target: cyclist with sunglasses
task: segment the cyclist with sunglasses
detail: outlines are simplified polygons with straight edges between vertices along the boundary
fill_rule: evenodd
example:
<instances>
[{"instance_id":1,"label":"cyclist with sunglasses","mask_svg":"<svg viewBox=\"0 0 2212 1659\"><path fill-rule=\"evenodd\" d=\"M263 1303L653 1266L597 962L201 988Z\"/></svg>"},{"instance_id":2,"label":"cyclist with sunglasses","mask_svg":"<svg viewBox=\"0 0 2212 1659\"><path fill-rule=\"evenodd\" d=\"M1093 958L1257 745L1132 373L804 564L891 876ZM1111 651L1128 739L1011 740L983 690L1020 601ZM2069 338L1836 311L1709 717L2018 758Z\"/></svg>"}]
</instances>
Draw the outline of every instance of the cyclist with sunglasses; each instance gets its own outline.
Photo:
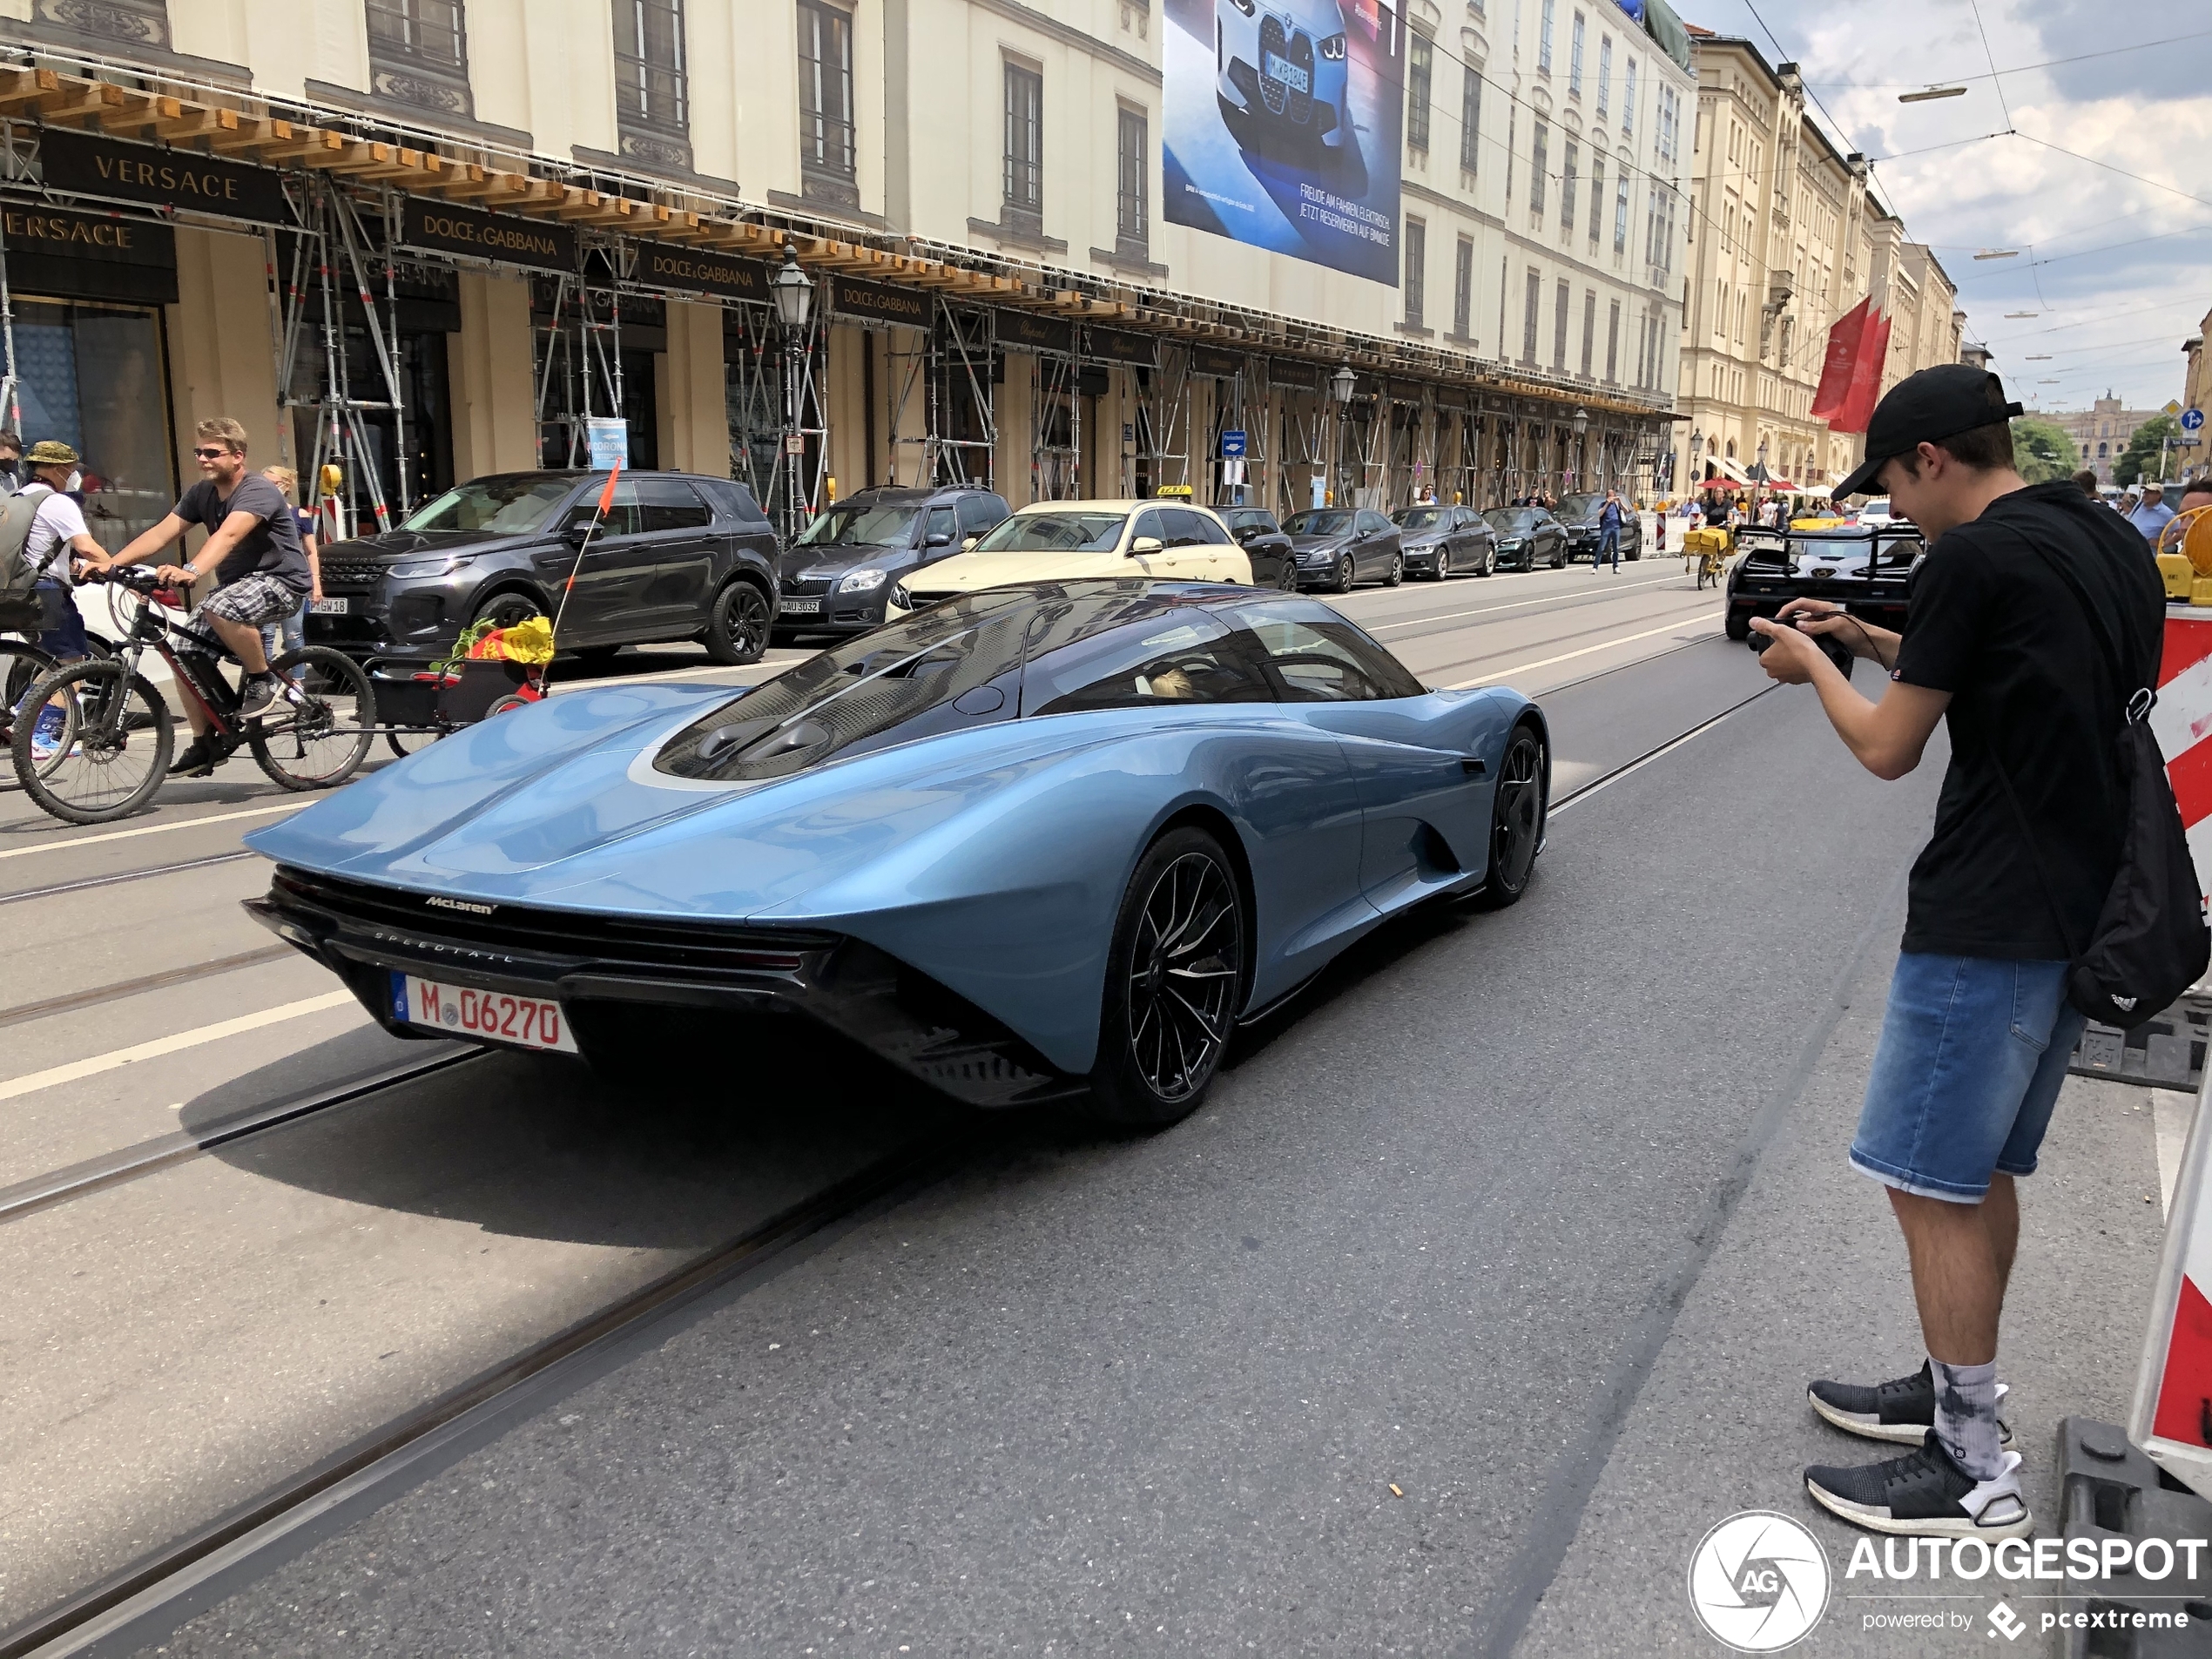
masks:
<instances>
[{"instance_id":1,"label":"cyclist with sunglasses","mask_svg":"<svg viewBox=\"0 0 2212 1659\"><path fill-rule=\"evenodd\" d=\"M193 524L207 528L207 540L185 565L162 564L157 573L165 582L185 584L214 572L220 585L192 612L191 625L216 636L246 670L238 714L248 719L266 711L286 690L269 671L261 628L293 615L310 591L312 577L289 503L274 483L247 469L246 428L233 419L216 418L197 423L193 454L203 476L160 522L112 556L88 562L101 570L139 562L168 549ZM195 739L170 768L171 775L205 776L228 759L235 743L211 732L204 710L189 696L183 702Z\"/></svg>"}]
</instances>

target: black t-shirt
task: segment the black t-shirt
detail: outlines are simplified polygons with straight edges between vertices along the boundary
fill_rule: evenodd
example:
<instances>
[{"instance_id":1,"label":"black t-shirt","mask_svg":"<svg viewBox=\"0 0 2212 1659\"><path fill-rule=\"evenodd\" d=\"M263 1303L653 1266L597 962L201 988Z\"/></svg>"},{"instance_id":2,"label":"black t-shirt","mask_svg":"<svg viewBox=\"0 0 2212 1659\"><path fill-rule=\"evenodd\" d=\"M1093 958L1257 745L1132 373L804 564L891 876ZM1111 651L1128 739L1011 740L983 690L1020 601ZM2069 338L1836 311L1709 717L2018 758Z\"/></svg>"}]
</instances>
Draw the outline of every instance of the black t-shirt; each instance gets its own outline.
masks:
<instances>
[{"instance_id":1,"label":"black t-shirt","mask_svg":"<svg viewBox=\"0 0 2212 1659\"><path fill-rule=\"evenodd\" d=\"M270 574L303 596L311 590L312 581L292 508L282 491L271 481L249 471L226 501L213 480L204 480L188 489L173 510L185 523L203 525L212 535L233 512L246 511L260 521L222 560L218 569L218 585L226 585L258 572Z\"/></svg>"},{"instance_id":2,"label":"black t-shirt","mask_svg":"<svg viewBox=\"0 0 2212 1659\"><path fill-rule=\"evenodd\" d=\"M2155 685L2162 644L2164 592L2148 543L2117 516L2064 480L2013 491L1937 540L1914 576L1894 680L1952 693L1946 714L1952 752L1930 841L1911 871L1905 951L2020 960L2063 961L2087 941L2117 869L2125 806L2115 758L2124 700L2136 687ZM2079 580L2122 654L2128 685L2115 688L2105 653L2074 590L2036 550L2038 544ZM2032 853L1992 758L2000 757L2035 838Z\"/></svg>"}]
</instances>

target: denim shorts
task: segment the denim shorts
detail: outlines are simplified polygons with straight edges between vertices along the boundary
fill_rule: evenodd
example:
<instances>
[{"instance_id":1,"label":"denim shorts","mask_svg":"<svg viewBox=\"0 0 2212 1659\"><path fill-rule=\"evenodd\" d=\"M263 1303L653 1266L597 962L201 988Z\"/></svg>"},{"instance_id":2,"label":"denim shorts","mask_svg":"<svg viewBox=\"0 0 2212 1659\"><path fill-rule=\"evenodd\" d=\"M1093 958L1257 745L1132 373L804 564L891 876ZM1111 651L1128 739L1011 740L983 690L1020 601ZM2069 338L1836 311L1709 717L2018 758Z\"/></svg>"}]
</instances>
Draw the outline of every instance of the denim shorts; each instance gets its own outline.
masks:
<instances>
[{"instance_id":1,"label":"denim shorts","mask_svg":"<svg viewBox=\"0 0 2212 1659\"><path fill-rule=\"evenodd\" d=\"M42 579L36 583L34 590L47 615L56 624L39 632L40 646L61 662L78 661L89 656L91 649L85 625L70 590L58 583Z\"/></svg>"},{"instance_id":2,"label":"denim shorts","mask_svg":"<svg viewBox=\"0 0 2212 1659\"><path fill-rule=\"evenodd\" d=\"M1986 1196L1993 1170L2017 1177L2034 1173L2040 1144L2086 1017L2065 1001L2068 963L1905 953L1898 959L1850 1159L1858 1169L1889 1185L1918 1195L1972 1204Z\"/></svg>"}]
</instances>

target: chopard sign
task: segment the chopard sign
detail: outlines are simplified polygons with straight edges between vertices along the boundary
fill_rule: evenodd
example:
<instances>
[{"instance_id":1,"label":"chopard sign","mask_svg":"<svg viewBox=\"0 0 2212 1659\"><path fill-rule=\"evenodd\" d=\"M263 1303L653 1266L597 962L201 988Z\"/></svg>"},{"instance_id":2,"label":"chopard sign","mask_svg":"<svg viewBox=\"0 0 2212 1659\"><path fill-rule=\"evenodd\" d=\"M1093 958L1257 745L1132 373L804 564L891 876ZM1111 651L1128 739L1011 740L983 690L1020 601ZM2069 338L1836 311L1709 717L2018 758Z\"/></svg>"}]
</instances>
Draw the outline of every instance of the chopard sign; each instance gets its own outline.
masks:
<instances>
[{"instance_id":1,"label":"chopard sign","mask_svg":"<svg viewBox=\"0 0 2212 1659\"><path fill-rule=\"evenodd\" d=\"M576 262L575 231L565 225L462 208L411 195L404 199L399 240L414 247L556 270L572 270Z\"/></svg>"},{"instance_id":2,"label":"chopard sign","mask_svg":"<svg viewBox=\"0 0 2212 1659\"><path fill-rule=\"evenodd\" d=\"M114 141L52 125L42 130L40 149L43 183L50 189L74 194L89 194L261 222L287 224L293 220L277 172L205 156L193 152Z\"/></svg>"},{"instance_id":3,"label":"chopard sign","mask_svg":"<svg viewBox=\"0 0 2212 1659\"><path fill-rule=\"evenodd\" d=\"M477 915L489 916L496 914L498 906L469 902L440 896L429 896L423 900L427 907L452 910Z\"/></svg>"}]
</instances>

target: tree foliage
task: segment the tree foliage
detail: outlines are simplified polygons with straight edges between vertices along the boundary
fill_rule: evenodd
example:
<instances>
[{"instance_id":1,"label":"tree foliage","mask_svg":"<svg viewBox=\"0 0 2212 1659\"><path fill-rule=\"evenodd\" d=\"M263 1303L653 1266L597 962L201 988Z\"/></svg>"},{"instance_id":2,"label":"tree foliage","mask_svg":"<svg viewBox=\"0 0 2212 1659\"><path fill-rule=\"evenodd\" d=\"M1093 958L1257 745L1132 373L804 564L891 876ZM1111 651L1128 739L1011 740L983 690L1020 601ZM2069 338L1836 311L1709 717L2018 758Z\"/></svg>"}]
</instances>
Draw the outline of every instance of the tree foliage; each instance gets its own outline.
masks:
<instances>
[{"instance_id":1,"label":"tree foliage","mask_svg":"<svg viewBox=\"0 0 2212 1659\"><path fill-rule=\"evenodd\" d=\"M2016 470L2031 484L2068 476L2080 467L2080 455L2066 430L2048 421L2030 416L2014 420L2012 428Z\"/></svg>"},{"instance_id":2,"label":"tree foliage","mask_svg":"<svg viewBox=\"0 0 2212 1659\"><path fill-rule=\"evenodd\" d=\"M2114 463L2113 478L2117 484L2128 485L2157 475L2162 443L2170 439L2178 439L2182 433L2175 420L2161 414L2144 422L2133 435L2126 448Z\"/></svg>"}]
</instances>

